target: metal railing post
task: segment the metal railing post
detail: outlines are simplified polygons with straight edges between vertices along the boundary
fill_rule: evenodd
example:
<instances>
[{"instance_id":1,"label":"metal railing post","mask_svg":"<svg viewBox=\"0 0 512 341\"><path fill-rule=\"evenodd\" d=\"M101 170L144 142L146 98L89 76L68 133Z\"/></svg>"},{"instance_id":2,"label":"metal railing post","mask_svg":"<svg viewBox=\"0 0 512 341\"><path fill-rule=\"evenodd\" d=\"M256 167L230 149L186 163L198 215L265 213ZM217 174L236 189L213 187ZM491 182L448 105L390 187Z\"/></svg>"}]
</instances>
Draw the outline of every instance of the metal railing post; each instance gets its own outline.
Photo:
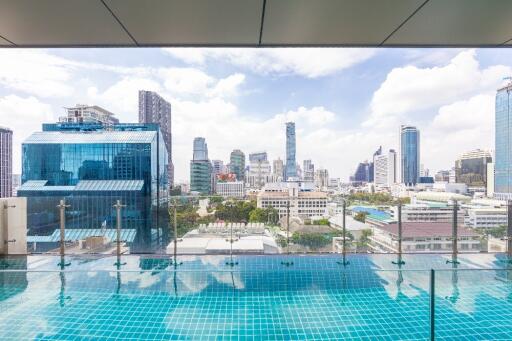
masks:
<instances>
[{"instance_id":1,"label":"metal railing post","mask_svg":"<svg viewBox=\"0 0 512 341\"><path fill-rule=\"evenodd\" d=\"M507 231L506 238L507 248L507 252L508 260L510 261L512 257L512 200L508 200L507 203Z\"/></svg>"},{"instance_id":2,"label":"metal railing post","mask_svg":"<svg viewBox=\"0 0 512 341\"><path fill-rule=\"evenodd\" d=\"M113 206L116 210L116 242L117 246L116 248L117 262L113 265L120 266L125 264L127 263L121 263L121 239L120 234L121 236L122 222L122 218L121 211L124 206L126 205L122 205L120 200L115 201L117 202Z\"/></svg>"},{"instance_id":3,"label":"metal railing post","mask_svg":"<svg viewBox=\"0 0 512 341\"><path fill-rule=\"evenodd\" d=\"M402 215L402 205L401 201L398 201L397 206L397 217L398 237L398 249L397 247L398 254L398 258L396 262L394 260L392 263L400 266L406 263L402 260L402 244L403 236Z\"/></svg>"},{"instance_id":4,"label":"metal railing post","mask_svg":"<svg viewBox=\"0 0 512 341\"><path fill-rule=\"evenodd\" d=\"M337 262L345 266L349 264L349 263L346 259L346 200L343 200L342 207L342 257L342 262Z\"/></svg>"},{"instance_id":5,"label":"metal railing post","mask_svg":"<svg viewBox=\"0 0 512 341\"><path fill-rule=\"evenodd\" d=\"M289 242L290 224L290 199L288 199L286 209L287 207L287 220L286 218L287 224L287 254L289 257L290 252L289 248L290 240ZM287 260L280 263L286 266L290 266L293 265L293 261Z\"/></svg>"},{"instance_id":6,"label":"metal railing post","mask_svg":"<svg viewBox=\"0 0 512 341\"><path fill-rule=\"evenodd\" d=\"M431 268L430 273L430 340L435 340L435 270Z\"/></svg>"},{"instance_id":7,"label":"metal railing post","mask_svg":"<svg viewBox=\"0 0 512 341\"><path fill-rule=\"evenodd\" d=\"M65 199L62 199L57 206L59 208L60 226L60 256L61 260L59 264L58 265L62 268L66 266L70 265L70 263L66 263L65 260L65 209L70 206L65 204Z\"/></svg>"},{"instance_id":8,"label":"metal railing post","mask_svg":"<svg viewBox=\"0 0 512 341\"><path fill-rule=\"evenodd\" d=\"M457 264L459 263L457 259L458 251L458 204L457 200L453 200L453 206L452 227L452 260L447 260L446 263L450 263Z\"/></svg>"},{"instance_id":9,"label":"metal railing post","mask_svg":"<svg viewBox=\"0 0 512 341\"><path fill-rule=\"evenodd\" d=\"M177 261L177 257L178 237L178 230L177 215L177 211L178 203L177 199L173 199L173 232L174 236L173 241L174 248L173 253L173 258L174 256L172 263L175 267L182 264L182 263Z\"/></svg>"}]
</instances>

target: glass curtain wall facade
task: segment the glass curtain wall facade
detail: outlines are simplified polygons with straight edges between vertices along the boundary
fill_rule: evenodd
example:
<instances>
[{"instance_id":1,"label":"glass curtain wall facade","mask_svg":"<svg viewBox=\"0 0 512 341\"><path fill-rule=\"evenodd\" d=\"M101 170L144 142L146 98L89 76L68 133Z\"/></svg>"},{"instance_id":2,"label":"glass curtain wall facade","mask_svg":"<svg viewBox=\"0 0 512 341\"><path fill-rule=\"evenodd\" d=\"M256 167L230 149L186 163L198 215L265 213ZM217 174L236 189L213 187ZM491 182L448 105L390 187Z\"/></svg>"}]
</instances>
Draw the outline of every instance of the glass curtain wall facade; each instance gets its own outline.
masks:
<instances>
[{"instance_id":1,"label":"glass curtain wall facade","mask_svg":"<svg viewBox=\"0 0 512 341\"><path fill-rule=\"evenodd\" d=\"M400 160L401 182L407 185L414 185L418 183L420 164L420 132L416 127L410 126L400 126Z\"/></svg>"},{"instance_id":2,"label":"glass curtain wall facade","mask_svg":"<svg viewBox=\"0 0 512 341\"><path fill-rule=\"evenodd\" d=\"M0 127L0 198L8 197L12 196L12 135L13 134L11 130L7 128Z\"/></svg>"},{"instance_id":3,"label":"glass curtain wall facade","mask_svg":"<svg viewBox=\"0 0 512 341\"><path fill-rule=\"evenodd\" d=\"M245 179L245 154L240 150L236 149L231 152L230 157L230 171L235 174L238 181L244 181Z\"/></svg>"},{"instance_id":4,"label":"glass curtain wall facade","mask_svg":"<svg viewBox=\"0 0 512 341\"><path fill-rule=\"evenodd\" d=\"M296 156L296 143L295 122L287 122L286 125L286 164L285 175L286 179L293 177L297 177Z\"/></svg>"},{"instance_id":5,"label":"glass curtain wall facade","mask_svg":"<svg viewBox=\"0 0 512 341\"><path fill-rule=\"evenodd\" d=\"M495 102L495 178L494 182L495 196L500 199L512 199L512 137L511 133L512 127L511 97L512 83L511 83L497 91Z\"/></svg>"},{"instance_id":6,"label":"glass curtain wall facade","mask_svg":"<svg viewBox=\"0 0 512 341\"><path fill-rule=\"evenodd\" d=\"M49 232L55 221L54 215L58 213L56 207L58 201L64 197L73 197L74 205L67 209L81 219L76 220L79 224L69 224L69 228L80 226L89 228L114 227L112 223L111 207L118 198L125 204L130 204L124 212L124 217L131 216L131 225L137 228L136 247L137 251L145 252L152 250L152 231L168 230L165 219L167 211L168 175L168 157L164 141L156 124L140 125L123 124L111 126L108 130L87 125L48 124L43 126L43 131L32 134L22 145L22 184L19 195L28 197L29 230L34 233ZM139 180L140 186L128 186L132 180ZM98 212L99 206L107 206L106 212L103 208ZM102 196L102 200L88 200ZM43 188L34 188L34 180L36 185ZM40 203L47 200L47 204Z\"/></svg>"}]
</instances>

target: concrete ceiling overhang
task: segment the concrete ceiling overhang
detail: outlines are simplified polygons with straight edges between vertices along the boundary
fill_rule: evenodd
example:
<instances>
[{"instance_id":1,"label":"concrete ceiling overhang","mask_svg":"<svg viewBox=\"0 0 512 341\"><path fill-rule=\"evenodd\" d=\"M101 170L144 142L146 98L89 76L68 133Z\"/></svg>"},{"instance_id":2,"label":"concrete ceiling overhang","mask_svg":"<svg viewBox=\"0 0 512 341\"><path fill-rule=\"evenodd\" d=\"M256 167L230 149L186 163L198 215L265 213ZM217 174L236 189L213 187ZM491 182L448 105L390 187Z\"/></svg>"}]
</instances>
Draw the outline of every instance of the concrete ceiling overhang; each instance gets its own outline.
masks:
<instances>
[{"instance_id":1,"label":"concrete ceiling overhang","mask_svg":"<svg viewBox=\"0 0 512 341\"><path fill-rule=\"evenodd\" d=\"M453 47L464 46L484 47L506 46L512 43L512 0L507 0L0 0L0 46L12 47L141 46L244 46L255 47L278 46L286 47L301 46L420 46Z\"/></svg>"}]
</instances>

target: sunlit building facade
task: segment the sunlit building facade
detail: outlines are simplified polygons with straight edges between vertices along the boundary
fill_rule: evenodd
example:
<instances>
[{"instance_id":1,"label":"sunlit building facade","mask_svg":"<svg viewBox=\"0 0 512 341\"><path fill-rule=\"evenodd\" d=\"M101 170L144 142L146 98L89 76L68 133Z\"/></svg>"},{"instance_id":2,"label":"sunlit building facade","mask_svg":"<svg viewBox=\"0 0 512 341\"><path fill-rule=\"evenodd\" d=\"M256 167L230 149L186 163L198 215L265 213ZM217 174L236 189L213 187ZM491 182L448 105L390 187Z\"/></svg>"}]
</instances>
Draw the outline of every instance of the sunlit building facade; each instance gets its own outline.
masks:
<instances>
[{"instance_id":1,"label":"sunlit building facade","mask_svg":"<svg viewBox=\"0 0 512 341\"><path fill-rule=\"evenodd\" d=\"M420 131L415 127L413 126L401 125L399 135L400 139L399 148L400 155L399 159L400 179L401 183L408 185L414 185L418 183L420 167Z\"/></svg>"},{"instance_id":2,"label":"sunlit building facade","mask_svg":"<svg viewBox=\"0 0 512 341\"><path fill-rule=\"evenodd\" d=\"M87 228L91 229L115 227L115 211L112 206L118 198L125 206L125 226L137 229L135 248L139 251L148 251L154 247L155 235L163 236L157 231L163 231L166 224L162 219L167 209L168 159L167 150L158 126L154 124L121 124L111 126L107 129L99 128L95 125L82 125L82 129L77 129L77 125L61 124L44 124L42 132L35 132L22 143L22 184L18 191L18 196L28 197L28 216L29 234L45 234L57 228L58 221L56 206L59 200L64 198L73 203L68 209L73 218L69 220L67 228Z\"/></svg>"},{"instance_id":3,"label":"sunlit building facade","mask_svg":"<svg viewBox=\"0 0 512 341\"><path fill-rule=\"evenodd\" d=\"M494 196L499 199L512 199L512 108L511 101L512 83L502 88L498 89L495 100L495 157L494 170L495 174L494 181Z\"/></svg>"}]
</instances>

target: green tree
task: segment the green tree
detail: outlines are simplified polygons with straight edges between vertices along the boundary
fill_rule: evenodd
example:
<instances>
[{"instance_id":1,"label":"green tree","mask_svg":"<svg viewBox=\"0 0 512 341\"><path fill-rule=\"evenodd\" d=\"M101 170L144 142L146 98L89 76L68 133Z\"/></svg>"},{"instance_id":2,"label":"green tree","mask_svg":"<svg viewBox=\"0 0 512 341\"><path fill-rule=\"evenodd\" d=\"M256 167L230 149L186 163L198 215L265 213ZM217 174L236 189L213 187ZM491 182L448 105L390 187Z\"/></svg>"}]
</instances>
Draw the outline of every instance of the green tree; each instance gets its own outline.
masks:
<instances>
[{"instance_id":1,"label":"green tree","mask_svg":"<svg viewBox=\"0 0 512 341\"><path fill-rule=\"evenodd\" d=\"M361 235L357 242L357 247L360 248L367 247L370 241L370 237L371 237L373 233L371 229L365 229L361 231Z\"/></svg>"},{"instance_id":2,"label":"green tree","mask_svg":"<svg viewBox=\"0 0 512 341\"><path fill-rule=\"evenodd\" d=\"M330 226L330 223L328 219L321 219L313 221L313 225L319 225L326 226Z\"/></svg>"},{"instance_id":3,"label":"green tree","mask_svg":"<svg viewBox=\"0 0 512 341\"><path fill-rule=\"evenodd\" d=\"M365 223L366 217L368 214L368 212L366 212L362 211L364 212L359 212L354 216L354 220L364 223Z\"/></svg>"}]
</instances>

